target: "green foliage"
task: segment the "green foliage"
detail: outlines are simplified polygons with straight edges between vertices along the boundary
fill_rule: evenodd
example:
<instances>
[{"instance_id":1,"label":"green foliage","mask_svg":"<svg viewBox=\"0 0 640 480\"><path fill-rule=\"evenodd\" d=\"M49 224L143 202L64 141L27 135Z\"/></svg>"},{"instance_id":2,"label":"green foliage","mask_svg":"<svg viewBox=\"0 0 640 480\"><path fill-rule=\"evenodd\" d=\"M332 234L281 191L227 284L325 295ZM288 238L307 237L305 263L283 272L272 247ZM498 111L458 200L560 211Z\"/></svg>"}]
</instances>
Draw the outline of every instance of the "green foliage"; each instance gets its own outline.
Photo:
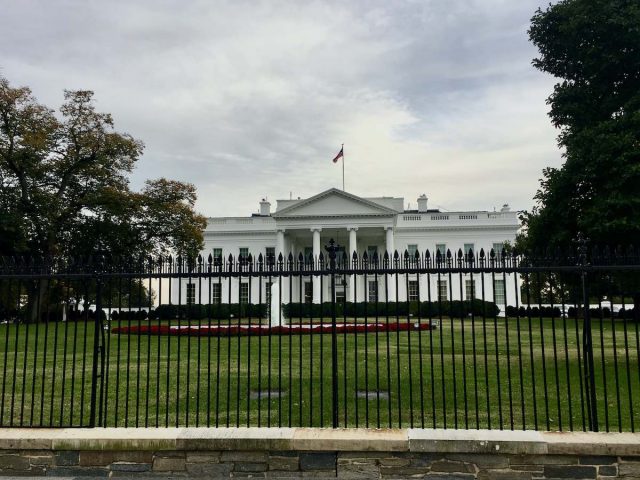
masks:
<instances>
[{"instance_id":1,"label":"green foliage","mask_svg":"<svg viewBox=\"0 0 640 480\"><path fill-rule=\"evenodd\" d=\"M194 320L219 319L242 318L251 317L255 319L267 317L267 305L263 304L236 304L196 304L186 305L164 304L160 305L156 308L152 317L161 320L187 319Z\"/></svg>"},{"instance_id":2,"label":"green foliage","mask_svg":"<svg viewBox=\"0 0 640 480\"><path fill-rule=\"evenodd\" d=\"M92 254L99 250L115 255L149 255L173 250L185 254L194 254L201 250L206 219L194 211L196 195L194 185L163 179L148 181L141 192L130 191L128 177L142 153L143 143L129 135L115 131L112 116L96 112L91 91L66 91L59 115L47 107L38 103L27 87L13 88L5 78L0 77L0 254L51 255L75 256Z\"/></svg>"},{"instance_id":3,"label":"green foliage","mask_svg":"<svg viewBox=\"0 0 640 480\"><path fill-rule=\"evenodd\" d=\"M537 203L532 212L525 213L523 219L528 231L519 244L526 248L539 248L571 245L578 232L582 232L591 242L598 244L638 243L640 239L640 164L640 3L629 0L565 0L535 13L529 33L531 41L538 47L540 55L533 63L535 67L560 79L548 100L552 122L560 131L558 139L565 161L561 168L549 168L544 170L540 188L535 197Z\"/></svg>"},{"instance_id":4,"label":"green foliage","mask_svg":"<svg viewBox=\"0 0 640 480\"><path fill-rule=\"evenodd\" d=\"M425 317L450 316L455 317L466 316L470 314L492 316L496 315L501 311L494 303L476 299L472 301L414 302L393 302L389 303L381 302L377 303L371 302L349 302L336 304L336 317L368 317L372 319L376 317L393 317L397 315L405 317L411 315L415 317ZM285 317L294 319L299 317L306 318L332 317L332 302L325 302L321 304L305 303L292 303L283 305L283 312Z\"/></svg>"}]
</instances>

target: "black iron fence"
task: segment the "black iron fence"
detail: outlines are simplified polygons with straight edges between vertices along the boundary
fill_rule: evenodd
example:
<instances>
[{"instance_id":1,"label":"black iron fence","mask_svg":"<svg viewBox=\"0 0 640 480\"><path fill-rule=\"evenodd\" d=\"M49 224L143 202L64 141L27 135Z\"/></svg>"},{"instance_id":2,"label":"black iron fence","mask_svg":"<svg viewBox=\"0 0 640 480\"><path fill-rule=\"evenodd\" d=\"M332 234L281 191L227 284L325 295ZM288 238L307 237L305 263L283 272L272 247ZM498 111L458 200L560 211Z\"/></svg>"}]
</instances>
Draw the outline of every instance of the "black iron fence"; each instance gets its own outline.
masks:
<instances>
[{"instance_id":1,"label":"black iron fence","mask_svg":"<svg viewBox=\"0 0 640 480\"><path fill-rule=\"evenodd\" d=\"M133 260L91 259L76 262L5 259L0 266L0 426L60 427L65 426L265 426L404 427L634 431L640 420L640 260L636 250L561 252L524 256L509 252L459 252L348 256L332 242L318 258L290 255L286 257L162 258Z\"/></svg>"}]
</instances>

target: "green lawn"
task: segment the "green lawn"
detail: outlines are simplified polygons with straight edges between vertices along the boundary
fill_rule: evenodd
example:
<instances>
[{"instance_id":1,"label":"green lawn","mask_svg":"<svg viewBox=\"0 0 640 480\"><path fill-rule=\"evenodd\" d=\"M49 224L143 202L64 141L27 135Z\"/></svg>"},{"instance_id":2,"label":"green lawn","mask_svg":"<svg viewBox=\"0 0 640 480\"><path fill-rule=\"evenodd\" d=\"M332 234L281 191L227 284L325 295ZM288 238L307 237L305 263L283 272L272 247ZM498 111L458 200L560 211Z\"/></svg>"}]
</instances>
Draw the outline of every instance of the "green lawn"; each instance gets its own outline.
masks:
<instances>
[{"instance_id":1,"label":"green lawn","mask_svg":"<svg viewBox=\"0 0 640 480\"><path fill-rule=\"evenodd\" d=\"M571 319L522 319L517 319L444 319L439 330L418 332L350 334L337 336L340 426L377 426L581 430L584 424L581 345L577 340L583 321ZM105 332L104 416L107 426L238 426L332 426L331 335L223 338L117 335ZM0 425L87 425L89 421L94 323L79 322L24 325L0 325ZM595 320L593 333L599 429L631 431L640 425L640 379L637 324ZM272 390L274 395L259 398L258 392ZM121 325L138 325L138 321L123 321Z\"/></svg>"}]
</instances>

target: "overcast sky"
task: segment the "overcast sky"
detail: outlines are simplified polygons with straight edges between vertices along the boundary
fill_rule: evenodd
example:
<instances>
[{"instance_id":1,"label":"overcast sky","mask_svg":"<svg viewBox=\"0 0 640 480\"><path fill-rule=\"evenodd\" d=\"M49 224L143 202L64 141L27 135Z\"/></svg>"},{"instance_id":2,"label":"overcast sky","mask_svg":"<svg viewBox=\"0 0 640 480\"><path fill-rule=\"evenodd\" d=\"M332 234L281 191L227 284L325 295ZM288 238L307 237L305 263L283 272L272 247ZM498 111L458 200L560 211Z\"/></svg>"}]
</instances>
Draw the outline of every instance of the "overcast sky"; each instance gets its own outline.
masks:
<instances>
[{"instance_id":1,"label":"overcast sky","mask_svg":"<svg viewBox=\"0 0 640 480\"><path fill-rule=\"evenodd\" d=\"M402 196L415 209L417 195L427 193L432 208L490 210L506 202L516 209L530 209L543 167L560 165L561 159L545 103L555 80L530 66L537 53L526 37L529 20L543 0L285 1L172 1L0 0L0 71L14 86L29 85L39 101L58 108L65 89L94 89L99 110L113 114L117 129L144 141L146 148L132 178L132 187L139 188L145 179L164 176L194 183L198 190L198 211L210 216L245 215L257 211L260 198L306 197L342 183L341 165L330 161L345 143L346 190L361 196Z\"/></svg>"}]
</instances>

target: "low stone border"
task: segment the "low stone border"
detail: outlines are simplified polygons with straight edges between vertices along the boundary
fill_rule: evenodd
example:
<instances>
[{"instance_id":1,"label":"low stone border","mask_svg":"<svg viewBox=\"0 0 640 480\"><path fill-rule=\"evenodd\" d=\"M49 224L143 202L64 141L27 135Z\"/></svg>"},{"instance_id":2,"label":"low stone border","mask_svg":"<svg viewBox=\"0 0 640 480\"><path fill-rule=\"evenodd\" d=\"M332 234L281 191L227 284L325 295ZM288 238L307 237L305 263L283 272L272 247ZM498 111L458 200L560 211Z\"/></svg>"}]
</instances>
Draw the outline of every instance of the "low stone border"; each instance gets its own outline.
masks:
<instances>
[{"instance_id":1,"label":"low stone border","mask_svg":"<svg viewBox=\"0 0 640 480\"><path fill-rule=\"evenodd\" d=\"M508 479L525 480L559 478L617 479L640 479L640 434L622 433L558 433L509 431L404 429L376 430L352 429L262 428L158 428L108 428L104 429L0 429L0 475L27 475L116 477L183 476L288 478L292 477L393 478L423 477L433 480Z\"/></svg>"}]
</instances>

